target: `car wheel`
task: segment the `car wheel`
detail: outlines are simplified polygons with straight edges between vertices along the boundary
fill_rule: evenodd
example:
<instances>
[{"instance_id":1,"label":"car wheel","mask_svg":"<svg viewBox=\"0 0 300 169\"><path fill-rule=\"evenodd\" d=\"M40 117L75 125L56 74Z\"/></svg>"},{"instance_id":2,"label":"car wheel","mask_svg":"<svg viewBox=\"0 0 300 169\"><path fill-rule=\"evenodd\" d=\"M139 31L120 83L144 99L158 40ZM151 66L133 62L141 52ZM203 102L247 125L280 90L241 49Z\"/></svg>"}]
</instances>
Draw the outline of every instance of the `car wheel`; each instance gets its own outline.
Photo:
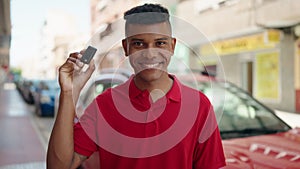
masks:
<instances>
[{"instance_id":1,"label":"car wheel","mask_svg":"<svg viewBox=\"0 0 300 169\"><path fill-rule=\"evenodd\" d=\"M34 98L32 94L31 93L29 94L28 103L30 104L34 104Z\"/></svg>"}]
</instances>

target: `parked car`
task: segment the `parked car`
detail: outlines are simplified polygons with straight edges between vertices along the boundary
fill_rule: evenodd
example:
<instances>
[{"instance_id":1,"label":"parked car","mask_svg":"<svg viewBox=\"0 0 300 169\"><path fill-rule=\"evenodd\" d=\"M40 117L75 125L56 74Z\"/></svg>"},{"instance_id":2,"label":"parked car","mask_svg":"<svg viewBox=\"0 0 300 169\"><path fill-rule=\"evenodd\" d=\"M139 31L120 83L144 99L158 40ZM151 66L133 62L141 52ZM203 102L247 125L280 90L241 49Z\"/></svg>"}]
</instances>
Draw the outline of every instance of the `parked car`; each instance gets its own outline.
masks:
<instances>
[{"instance_id":1,"label":"parked car","mask_svg":"<svg viewBox=\"0 0 300 169\"><path fill-rule=\"evenodd\" d=\"M293 129L275 114L274 111L264 105L243 90L232 83L199 74L187 75L178 77L183 83L199 90L206 94L213 104L219 123L219 127L227 163L226 169L254 169L262 168L266 169L283 168L300 169L300 128ZM92 101L98 94L104 91L107 87L116 85L119 83L105 85L99 80L94 80L87 88L85 93L82 96L82 105L86 105ZM99 168L99 155L96 151L82 166L82 168L90 169L95 168ZM96 89L98 85L106 87L100 87L101 91ZM215 98L219 96L222 98Z\"/></svg>"},{"instance_id":2,"label":"parked car","mask_svg":"<svg viewBox=\"0 0 300 169\"><path fill-rule=\"evenodd\" d=\"M41 80L36 88L36 90L34 94L33 93L34 97L35 113L40 116L54 116L54 111L55 97L59 92L59 86L57 80Z\"/></svg>"},{"instance_id":3,"label":"parked car","mask_svg":"<svg viewBox=\"0 0 300 169\"><path fill-rule=\"evenodd\" d=\"M115 73L106 73L102 74L96 75L96 77L90 79L82 90L77 105L77 112L79 116L83 111L92 101L95 97L106 90L106 89L117 86L117 85L125 82L129 77L130 76L124 76L123 74Z\"/></svg>"},{"instance_id":4,"label":"parked car","mask_svg":"<svg viewBox=\"0 0 300 169\"><path fill-rule=\"evenodd\" d=\"M20 79L17 83L17 85L16 85L19 92L26 103L30 104L34 104L34 93L36 92L38 84L40 80L36 79Z\"/></svg>"},{"instance_id":5,"label":"parked car","mask_svg":"<svg viewBox=\"0 0 300 169\"><path fill-rule=\"evenodd\" d=\"M299 113L285 112L287 111L278 110L274 110L276 115L282 119L290 126L293 128L300 127L300 115Z\"/></svg>"},{"instance_id":6,"label":"parked car","mask_svg":"<svg viewBox=\"0 0 300 169\"><path fill-rule=\"evenodd\" d=\"M247 92L232 83L221 80L218 80L213 77L204 77L198 73L193 76L185 76L182 80L184 83L201 91L208 96L214 106L217 116L219 115L219 127L225 153L227 165L226 169L234 169L247 168L252 169L261 168L265 169L286 168L300 169L300 128L293 129L275 114L275 112L254 98ZM194 77L194 81L190 78Z\"/></svg>"}]
</instances>

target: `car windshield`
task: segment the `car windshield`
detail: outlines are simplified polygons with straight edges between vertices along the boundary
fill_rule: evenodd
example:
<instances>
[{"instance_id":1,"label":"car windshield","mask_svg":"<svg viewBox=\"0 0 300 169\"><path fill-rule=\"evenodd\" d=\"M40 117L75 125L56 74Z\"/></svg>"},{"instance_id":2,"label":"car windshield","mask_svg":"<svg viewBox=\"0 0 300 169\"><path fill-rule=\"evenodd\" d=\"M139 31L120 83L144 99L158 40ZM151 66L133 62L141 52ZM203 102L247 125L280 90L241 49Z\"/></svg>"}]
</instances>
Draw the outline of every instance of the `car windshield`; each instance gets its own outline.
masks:
<instances>
[{"instance_id":1,"label":"car windshield","mask_svg":"<svg viewBox=\"0 0 300 169\"><path fill-rule=\"evenodd\" d=\"M219 128L223 139L227 139L234 138L251 136L265 134L275 133L285 131L291 128L287 125L280 119L268 108L256 100L247 93L233 84L226 82L220 82L210 81L208 82L199 82L197 85L198 90L201 90L210 100L213 104L217 119L219 123Z\"/></svg>"}]
</instances>

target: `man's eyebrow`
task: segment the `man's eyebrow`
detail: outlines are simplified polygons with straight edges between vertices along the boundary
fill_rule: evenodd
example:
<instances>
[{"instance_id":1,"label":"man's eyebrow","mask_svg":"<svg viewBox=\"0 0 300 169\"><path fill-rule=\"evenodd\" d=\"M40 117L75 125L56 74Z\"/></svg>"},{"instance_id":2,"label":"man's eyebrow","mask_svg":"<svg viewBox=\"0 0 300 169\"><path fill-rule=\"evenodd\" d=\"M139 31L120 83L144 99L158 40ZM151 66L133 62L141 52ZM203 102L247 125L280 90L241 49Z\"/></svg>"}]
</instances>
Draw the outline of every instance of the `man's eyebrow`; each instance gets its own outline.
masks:
<instances>
[{"instance_id":1,"label":"man's eyebrow","mask_svg":"<svg viewBox=\"0 0 300 169\"><path fill-rule=\"evenodd\" d=\"M143 39L135 38L131 38L130 41L143 41Z\"/></svg>"},{"instance_id":2,"label":"man's eyebrow","mask_svg":"<svg viewBox=\"0 0 300 169\"><path fill-rule=\"evenodd\" d=\"M161 37L163 38L159 38L155 39L155 41L168 40L171 38L167 37ZM130 41L144 41L144 39L136 38L130 38Z\"/></svg>"},{"instance_id":3,"label":"man's eyebrow","mask_svg":"<svg viewBox=\"0 0 300 169\"><path fill-rule=\"evenodd\" d=\"M165 40L169 40L171 38L167 37L165 37L161 38L155 39L155 41Z\"/></svg>"}]
</instances>

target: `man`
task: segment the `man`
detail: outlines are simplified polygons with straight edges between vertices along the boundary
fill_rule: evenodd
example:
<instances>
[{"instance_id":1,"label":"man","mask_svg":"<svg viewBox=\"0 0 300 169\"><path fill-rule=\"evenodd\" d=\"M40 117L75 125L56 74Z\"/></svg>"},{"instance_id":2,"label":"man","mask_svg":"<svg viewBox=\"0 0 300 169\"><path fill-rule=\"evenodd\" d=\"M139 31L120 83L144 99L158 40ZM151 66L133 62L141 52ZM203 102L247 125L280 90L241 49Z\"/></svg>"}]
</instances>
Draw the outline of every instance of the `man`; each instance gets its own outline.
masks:
<instances>
[{"instance_id":1,"label":"man","mask_svg":"<svg viewBox=\"0 0 300 169\"><path fill-rule=\"evenodd\" d=\"M60 105L49 143L47 158L47 165L48 169L57 168L61 169L68 168L76 168L94 152L99 151L100 169L107 169L216 169L225 166L225 160L219 132L211 104L207 98L200 92L187 87L181 84L174 75L170 75L167 71L167 67L174 52L176 41L172 34L168 10L157 4L146 4L131 9L124 14L126 22L125 29L126 37L122 42L125 55L128 56L135 73L127 82L113 89L108 90L98 96L88 107L78 123L74 125L75 107L80 91L90 77L95 68L93 61L89 64L89 68L84 72L80 71L83 65L79 60L81 55L77 53L72 53L65 63L59 68L59 80L61 88Z\"/></svg>"}]
</instances>

